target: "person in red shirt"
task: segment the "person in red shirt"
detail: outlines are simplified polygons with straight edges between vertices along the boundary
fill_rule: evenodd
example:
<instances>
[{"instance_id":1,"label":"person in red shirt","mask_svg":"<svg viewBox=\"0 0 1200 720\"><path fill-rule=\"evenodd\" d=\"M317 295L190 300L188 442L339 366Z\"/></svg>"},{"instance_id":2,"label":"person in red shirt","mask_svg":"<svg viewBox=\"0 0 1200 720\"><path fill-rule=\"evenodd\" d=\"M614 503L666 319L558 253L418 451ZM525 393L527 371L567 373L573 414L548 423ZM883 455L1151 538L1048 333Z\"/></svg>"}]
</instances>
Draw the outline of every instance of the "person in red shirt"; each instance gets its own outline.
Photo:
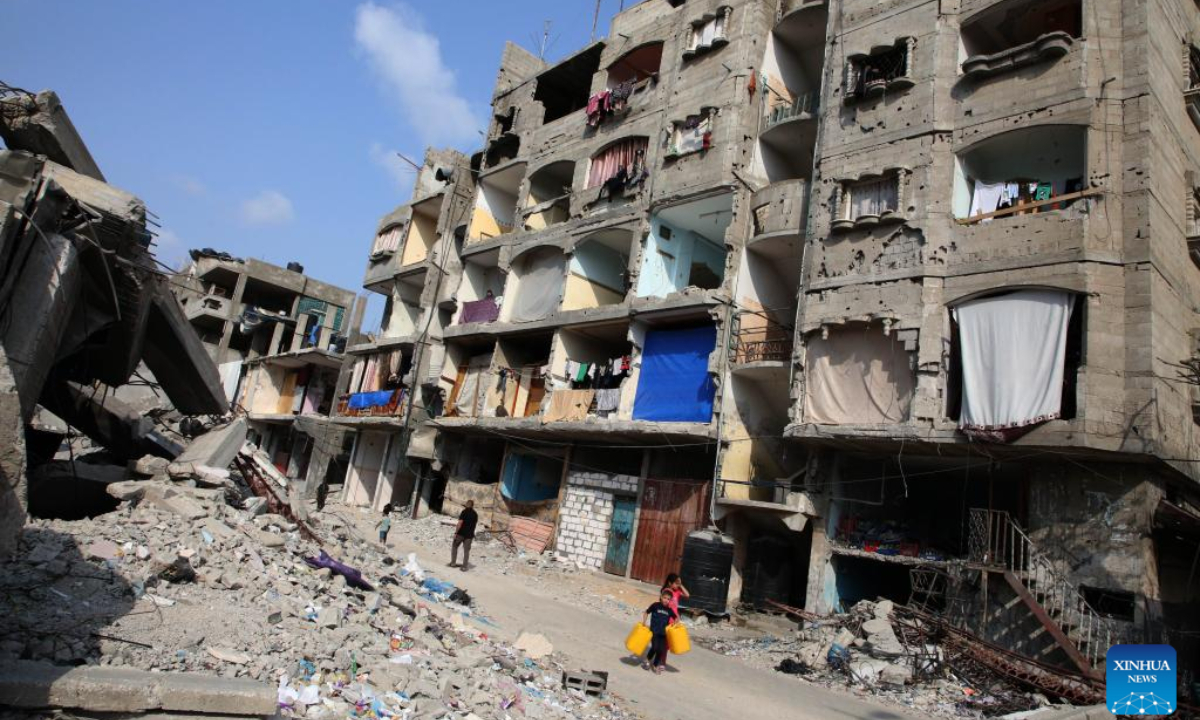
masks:
<instances>
[{"instance_id":1,"label":"person in red shirt","mask_svg":"<svg viewBox=\"0 0 1200 720\"><path fill-rule=\"evenodd\" d=\"M681 598L688 599L690 595L686 588L682 584L680 576L675 573L670 573L667 577L663 587L663 591L669 591L671 595L670 607L678 617L679 611L679 603Z\"/></svg>"}]
</instances>

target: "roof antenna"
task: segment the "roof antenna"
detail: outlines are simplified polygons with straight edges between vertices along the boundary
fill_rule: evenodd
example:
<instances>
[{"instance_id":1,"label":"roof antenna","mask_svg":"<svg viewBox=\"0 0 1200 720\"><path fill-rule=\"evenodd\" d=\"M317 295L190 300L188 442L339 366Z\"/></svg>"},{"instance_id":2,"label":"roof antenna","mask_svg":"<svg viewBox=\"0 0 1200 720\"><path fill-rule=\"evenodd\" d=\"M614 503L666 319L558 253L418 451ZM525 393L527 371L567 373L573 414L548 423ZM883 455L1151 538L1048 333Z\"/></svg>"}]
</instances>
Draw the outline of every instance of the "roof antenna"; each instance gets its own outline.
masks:
<instances>
[{"instance_id":1,"label":"roof antenna","mask_svg":"<svg viewBox=\"0 0 1200 720\"><path fill-rule=\"evenodd\" d=\"M595 42L599 16L600 14L602 0L596 0L593 22L590 41Z\"/></svg>"}]
</instances>

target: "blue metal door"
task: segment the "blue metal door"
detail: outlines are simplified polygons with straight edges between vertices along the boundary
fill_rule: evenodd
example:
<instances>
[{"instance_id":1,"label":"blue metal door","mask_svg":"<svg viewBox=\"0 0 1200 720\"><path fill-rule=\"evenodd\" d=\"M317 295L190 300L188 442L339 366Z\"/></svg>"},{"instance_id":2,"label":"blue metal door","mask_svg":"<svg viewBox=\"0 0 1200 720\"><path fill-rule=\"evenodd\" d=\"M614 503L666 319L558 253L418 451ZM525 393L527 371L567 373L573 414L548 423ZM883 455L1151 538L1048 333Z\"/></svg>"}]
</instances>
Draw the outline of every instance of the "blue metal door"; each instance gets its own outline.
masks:
<instances>
[{"instance_id":1,"label":"blue metal door","mask_svg":"<svg viewBox=\"0 0 1200 720\"><path fill-rule=\"evenodd\" d=\"M614 508L604 566L604 571L616 575L625 576L627 570L633 532L636 506L636 498L614 496Z\"/></svg>"}]
</instances>

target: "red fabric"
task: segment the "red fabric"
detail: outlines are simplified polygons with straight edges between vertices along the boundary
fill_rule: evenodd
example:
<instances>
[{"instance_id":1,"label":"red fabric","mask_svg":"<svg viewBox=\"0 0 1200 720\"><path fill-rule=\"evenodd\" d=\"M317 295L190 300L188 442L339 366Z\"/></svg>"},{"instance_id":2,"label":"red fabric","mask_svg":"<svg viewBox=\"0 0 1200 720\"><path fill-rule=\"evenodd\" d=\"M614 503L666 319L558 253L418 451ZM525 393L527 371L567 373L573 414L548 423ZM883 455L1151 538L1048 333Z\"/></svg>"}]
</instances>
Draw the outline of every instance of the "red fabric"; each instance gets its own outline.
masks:
<instances>
[{"instance_id":1,"label":"red fabric","mask_svg":"<svg viewBox=\"0 0 1200 720\"><path fill-rule=\"evenodd\" d=\"M648 142L645 138L634 138L616 143L592 158L586 188L598 187L610 178L614 176L621 167L631 168L639 151L643 151L647 148Z\"/></svg>"}]
</instances>

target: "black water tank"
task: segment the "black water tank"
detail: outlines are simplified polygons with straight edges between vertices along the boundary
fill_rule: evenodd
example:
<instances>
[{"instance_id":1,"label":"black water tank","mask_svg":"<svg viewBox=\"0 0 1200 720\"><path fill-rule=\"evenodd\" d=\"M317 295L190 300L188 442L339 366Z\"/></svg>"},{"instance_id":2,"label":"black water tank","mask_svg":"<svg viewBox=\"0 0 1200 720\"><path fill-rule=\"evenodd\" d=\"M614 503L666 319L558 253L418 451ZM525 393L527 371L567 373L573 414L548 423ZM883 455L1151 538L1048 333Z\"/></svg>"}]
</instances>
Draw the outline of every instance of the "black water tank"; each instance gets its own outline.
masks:
<instances>
[{"instance_id":1,"label":"black water tank","mask_svg":"<svg viewBox=\"0 0 1200 720\"><path fill-rule=\"evenodd\" d=\"M286 264L287 270L300 274L304 274L304 266L298 262L293 261Z\"/></svg>"},{"instance_id":2,"label":"black water tank","mask_svg":"<svg viewBox=\"0 0 1200 720\"><path fill-rule=\"evenodd\" d=\"M749 542L745 568L742 601L760 609L772 609L767 600L789 604L792 575L792 548L786 540L770 536L763 536Z\"/></svg>"},{"instance_id":3,"label":"black water tank","mask_svg":"<svg viewBox=\"0 0 1200 720\"><path fill-rule=\"evenodd\" d=\"M683 583L690 593L690 597L681 601L682 606L721 615L726 613L728 591L734 552L733 540L716 532L700 531L689 534L684 543L680 573Z\"/></svg>"}]
</instances>

